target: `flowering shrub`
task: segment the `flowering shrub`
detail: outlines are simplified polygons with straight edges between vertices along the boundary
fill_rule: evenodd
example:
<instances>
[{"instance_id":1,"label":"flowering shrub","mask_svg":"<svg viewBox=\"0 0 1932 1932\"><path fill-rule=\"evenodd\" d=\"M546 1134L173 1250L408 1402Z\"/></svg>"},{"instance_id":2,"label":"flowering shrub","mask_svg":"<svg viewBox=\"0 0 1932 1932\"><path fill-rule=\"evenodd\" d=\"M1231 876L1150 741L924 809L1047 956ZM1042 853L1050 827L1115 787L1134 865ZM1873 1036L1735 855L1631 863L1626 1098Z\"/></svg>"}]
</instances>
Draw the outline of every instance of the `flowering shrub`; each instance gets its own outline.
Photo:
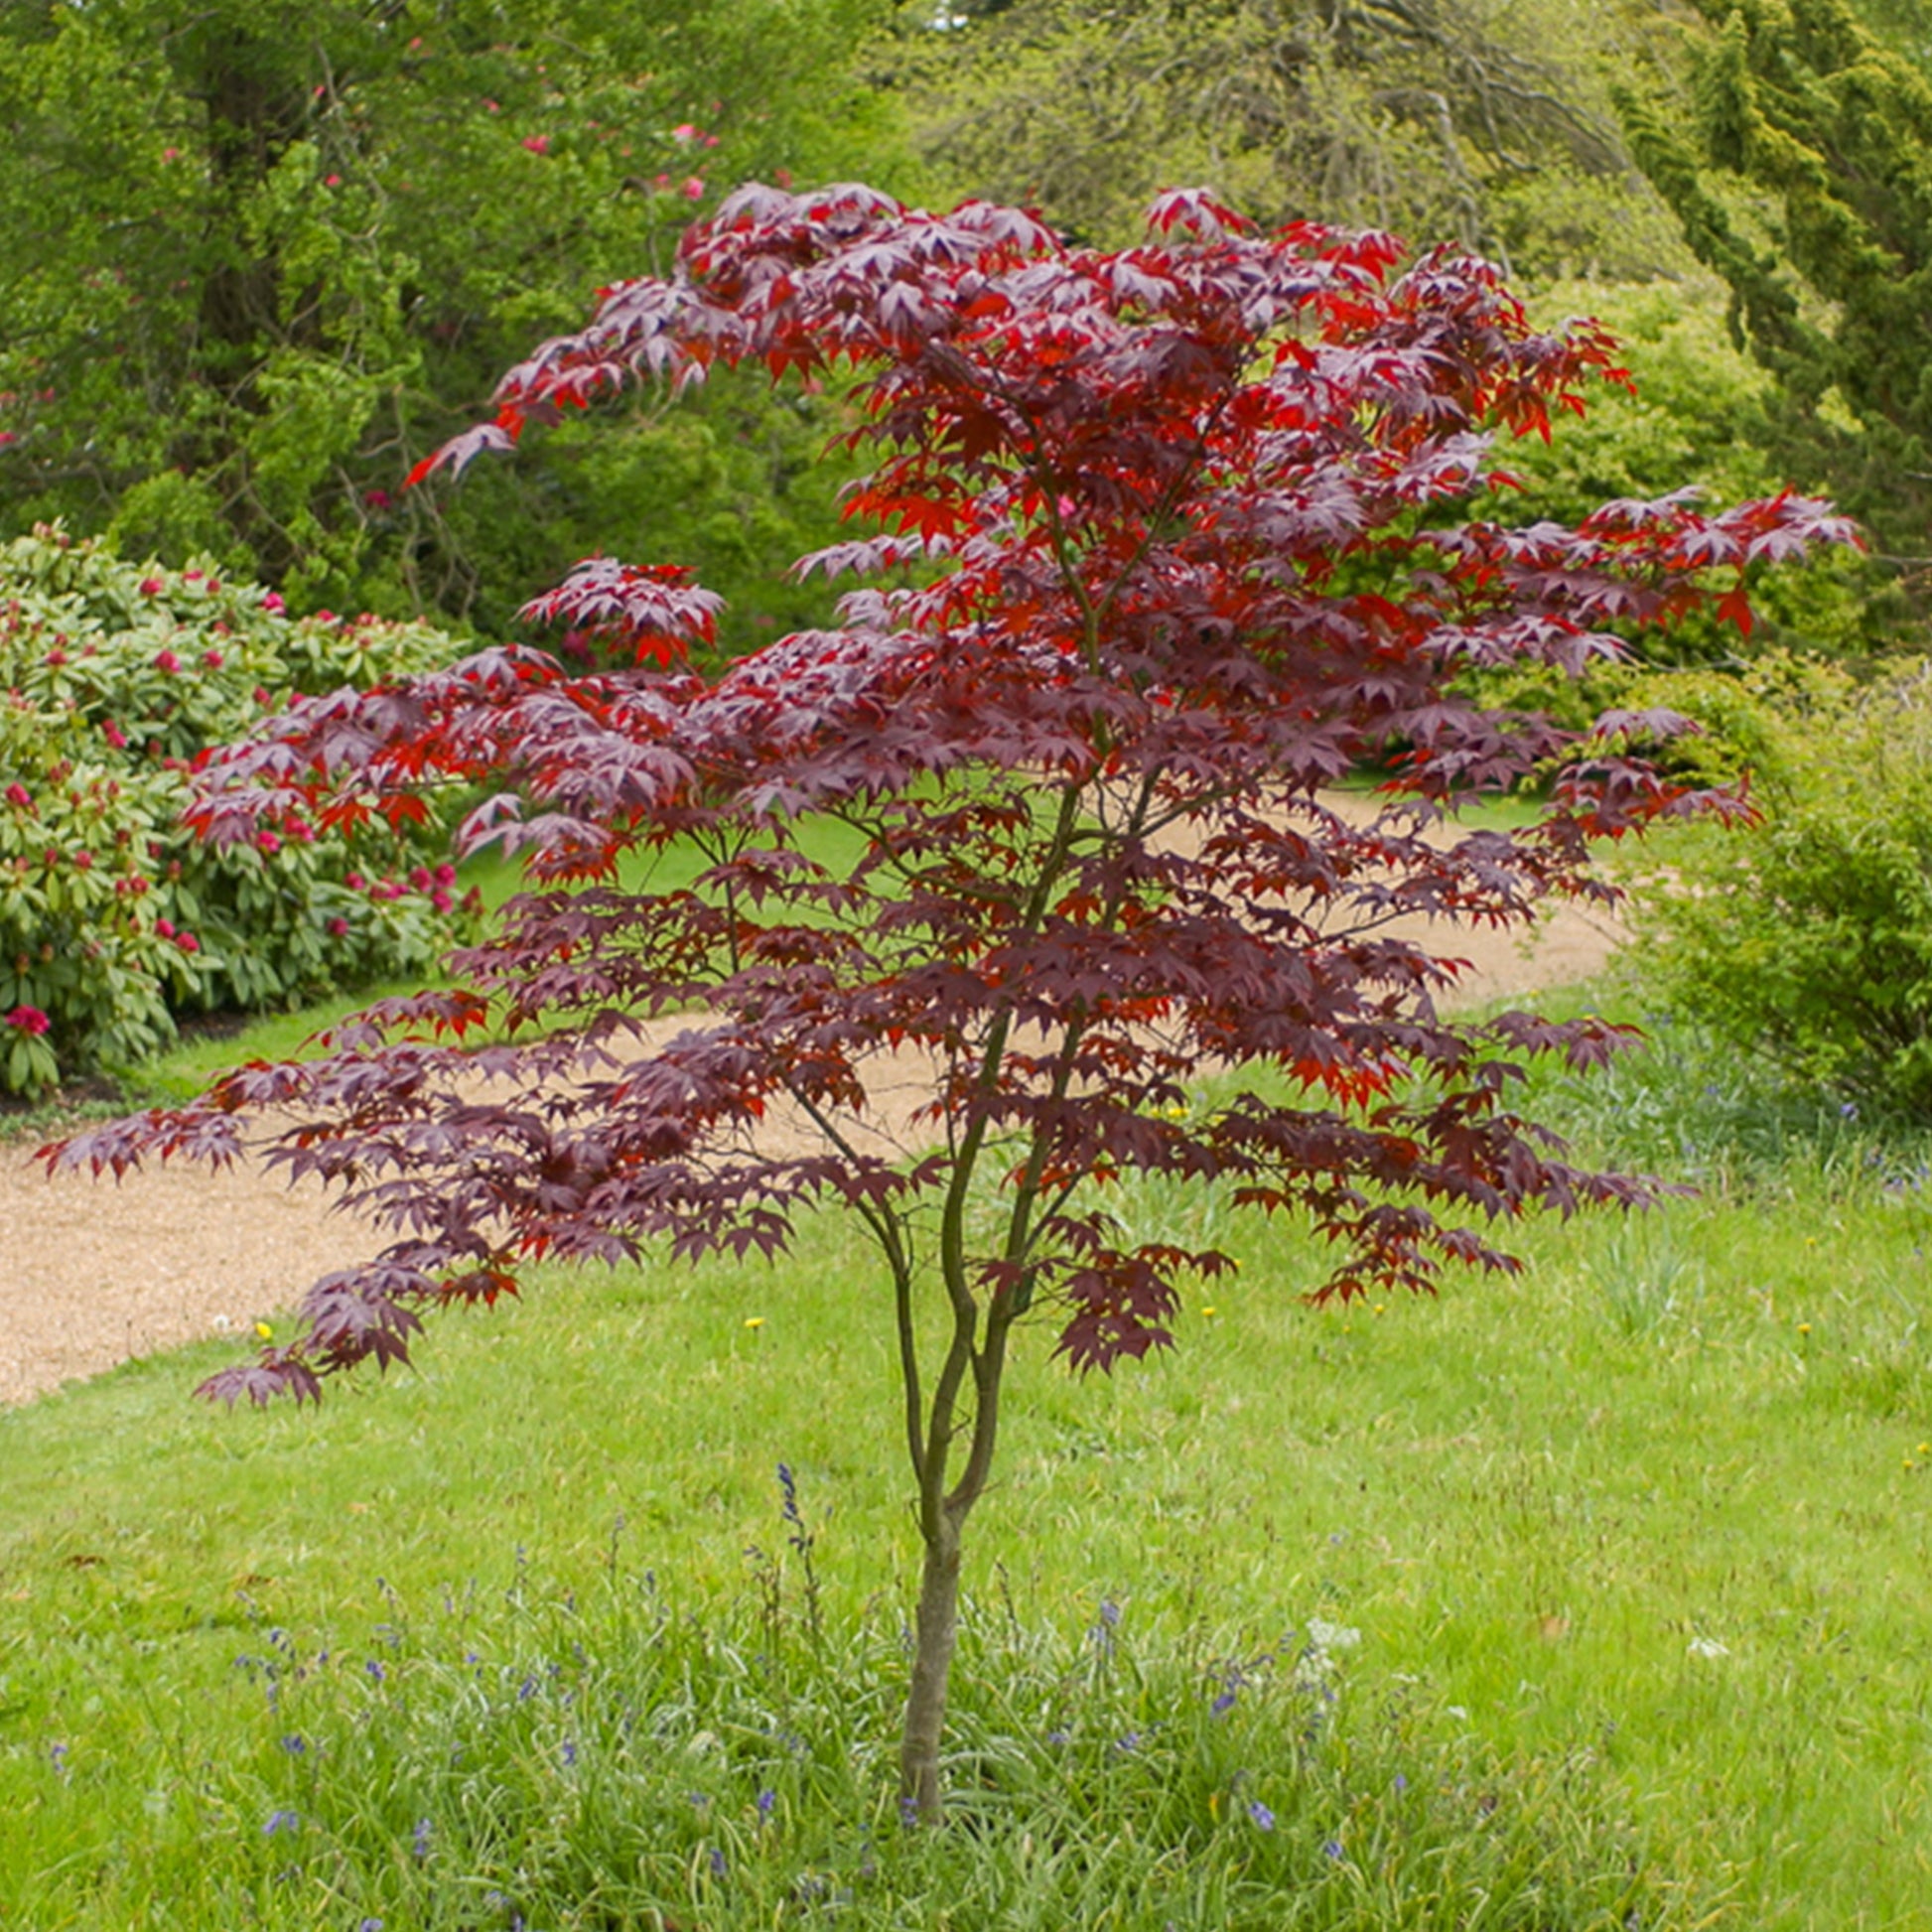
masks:
<instances>
[{"instance_id":1,"label":"flowering shrub","mask_svg":"<svg viewBox=\"0 0 1932 1932\"><path fill-rule=\"evenodd\" d=\"M296 692L320 692L431 666L452 655L450 639L430 627L320 616L291 621L276 595L194 568L176 572L125 562L98 545L44 527L0 550L0 1092L33 1092L85 1065L131 1063L168 1041L181 1011L256 1007L430 964L464 925L435 814L393 826L381 819L327 828L306 820L217 851L178 824L191 770L209 746L234 739Z\"/></svg>"}]
</instances>

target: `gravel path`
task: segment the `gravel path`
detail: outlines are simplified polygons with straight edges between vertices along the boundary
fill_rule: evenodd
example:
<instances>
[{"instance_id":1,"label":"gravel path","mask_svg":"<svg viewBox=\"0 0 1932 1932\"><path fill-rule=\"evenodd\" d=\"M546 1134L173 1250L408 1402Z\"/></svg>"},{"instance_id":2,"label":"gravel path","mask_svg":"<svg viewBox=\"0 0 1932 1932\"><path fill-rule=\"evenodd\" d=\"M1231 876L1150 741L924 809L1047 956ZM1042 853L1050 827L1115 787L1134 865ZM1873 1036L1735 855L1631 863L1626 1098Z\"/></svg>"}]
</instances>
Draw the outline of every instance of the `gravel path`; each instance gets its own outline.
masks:
<instances>
[{"instance_id":1,"label":"gravel path","mask_svg":"<svg viewBox=\"0 0 1932 1932\"><path fill-rule=\"evenodd\" d=\"M19 1403L126 1360L224 1331L239 1336L290 1308L315 1277L369 1253L373 1237L367 1226L331 1209L319 1185L289 1186L257 1168L215 1175L198 1168L154 1170L97 1181L73 1174L50 1180L29 1162L30 1146L0 1143L0 1404ZM1622 935L1603 913L1563 904L1548 918L1531 948L1514 934L1477 931L1436 936L1443 949L1470 962L1461 997L1470 1001L1525 994L1598 971ZM914 1069L906 1068L903 1099L915 1091Z\"/></svg>"}]
</instances>

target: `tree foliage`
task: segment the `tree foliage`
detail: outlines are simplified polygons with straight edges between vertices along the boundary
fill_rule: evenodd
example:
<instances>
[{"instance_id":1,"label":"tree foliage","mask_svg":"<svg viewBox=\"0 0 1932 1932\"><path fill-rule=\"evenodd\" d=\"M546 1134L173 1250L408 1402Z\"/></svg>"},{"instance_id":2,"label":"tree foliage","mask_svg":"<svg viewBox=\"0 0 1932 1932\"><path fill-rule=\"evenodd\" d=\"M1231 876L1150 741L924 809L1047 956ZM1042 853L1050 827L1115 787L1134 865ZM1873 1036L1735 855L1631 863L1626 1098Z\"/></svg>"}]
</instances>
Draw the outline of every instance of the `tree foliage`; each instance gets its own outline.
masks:
<instances>
[{"instance_id":1,"label":"tree foliage","mask_svg":"<svg viewBox=\"0 0 1932 1932\"><path fill-rule=\"evenodd\" d=\"M803 616L797 597L774 588L779 566L824 527L803 522L789 483L810 470L833 421L809 399L775 407L747 387L667 425L638 410L639 436L560 458L539 485L509 478L452 507L397 492L394 479L475 412L521 344L580 315L601 283L660 260L716 181L791 168L803 178L885 160L881 109L848 76L871 0L732 0L617 8L570 0L220 0L188 10L156 0L16 0L0 13L0 122L11 158L0 179L0 486L14 531L55 517L180 564L200 550L282 591L293 606L442 613L493 627L607 530L651 525L745 596L743 642Z\"/></svg>"},{"instance_id":2,"label":"tree foliage","mask_svg":"<svg viewBox=\"0 0 1932 1932\"><path fill-rule=\"evenodd\" d=\"M1622 103L1634 153L1680 220L1688 243L1730 286L1732 327L1779 382L1778 406L1761 420L1761 433L1792 476L1829 486L1875 527L1888 550L1923 567L1932 553L1926 525L1932 510L1932 82L1919 63L1869 30L1848 0L1693 0L1711 27L1695 45L1691 98L1625 92Z\"/></svg>"},{"instance_id":3,"label":"tree foliage","mask_svg":"<svg viewBox=\"0 0 1932 1932\"><path fill-rule=\"evenodd\" d=\"M862 1220L882 1258L871 1315L897 1337L924 1566L901 1765L908 1796L933 1814L964 1527L993 1470L1009 1345L1028 1317L1051 1319L1062 1358L1082 1372L1168 1346L1181 1285L1230 1258L1133 1235L1111 1210L1113 1183L1138 1173L1224 1185L1236 1205L1305 1217L1336 1253L1322 1296L1433 1286L1444 1264L1513 1268L1490 1224L1645 1196L1643 1182L1576 1169L1516 1104L1529 1060L1601 1061L1620 1035L1600 1020L1448 1019L1454 943L1412 922L1522 924L1549 894L1599 895L1588 846L1697 806L1627 751L1679 721L1626 711L1580 735L1476 704L1458 681L1467 666L1528 658L1577 670L1619 649L1606 621L1669 619L1715 594L1741 616L1743 569L1847 532L1820 504L1786 496L1709 515L1682 499L1604 504L1576 527L1511 528L1490 514L1491 435L1542 433L1613 359L1600 330L1537 334L1487 264L1302 224L1259 234L1202 192L1164 196L1145 244L1117 254L1070 247L1028 213L978 203L932 217L866 189L803 197L744 189L686 237L677 274L615 288L585 331L546 342L503 379L503 410L435 459L456 470L582 400L734 362L820 380L855 369L873 473L849 505L863 531L804 567L857 578L837 629L799 633L712 677L682 661L715 624L718 601L677 568L591 559L540 607L550 621L602 638L601 669L516 644L282 715L208 767L195 816L216 841L444 783L483 788L462 836L521 856L531 880L487 942L456 956L457 990L382 1004L332 1034L324 1059L236 1069L197 1102L89 1132L50 1158L115 1171L149 1156L232 1160L257 1141L286 1172L332 1180L396 1233L380 1258L316 1284L299 1334L208 1385L217 1397L314 1396L330 1372L403 1359L430 1311L507 1292L533 1260L778 1253L801 1209L829 1202ZM1554 759L1565 769L1536 821L1518 832L1456 829L1450 807ZM924 1092L912 1139L897 1140L867 1084L909 1063ZM652 892L619 868L681 841L705 860L689 887ZM814 859L804 831L826 818L858 835L850 871ZM1367 758L1391 772L1365 816L1329 790ZM635 1043L644 1021L699 1000L705 1011L653 1051ZM781 1111L805 1149L761 1138Z\"/></svg>"},{"instance_id":4,"label":"tree foliage","mask_svg":"<svg viewBox=\"0 0 1932 1932\"><path fill-rule=\"evenodd\" d=\"M1453 238L1519 269L1647 273L1675 258L1674 239L1630 167L1597 68L1618 65L1628 9L1568 6L1564 0L1123 0L1097 7L1056 0L1022 0L996 9L967 8L901 41L920 144L946 180L971 193L1030 201L1092 239L1130 239L1148 199L1164 180L1204 177L1263 219L1313 218Z\"/></svg>"}]
</instances>

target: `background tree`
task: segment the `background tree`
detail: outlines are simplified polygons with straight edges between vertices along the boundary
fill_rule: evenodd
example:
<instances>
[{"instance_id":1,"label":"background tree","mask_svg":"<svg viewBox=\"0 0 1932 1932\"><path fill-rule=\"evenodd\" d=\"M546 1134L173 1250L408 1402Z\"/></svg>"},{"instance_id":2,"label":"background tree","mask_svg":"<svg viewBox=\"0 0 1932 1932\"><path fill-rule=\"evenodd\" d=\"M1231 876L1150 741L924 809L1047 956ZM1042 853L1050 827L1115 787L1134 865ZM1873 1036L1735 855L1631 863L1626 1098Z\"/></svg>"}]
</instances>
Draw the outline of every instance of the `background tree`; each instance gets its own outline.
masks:
<instances>
[{"instance_id":1,"label":"background tree","mask_svg":"<svg viewBox=\"0 0 1932 1932\"><path fill-rule=\"evenodd\" d=\"M804 523L791 482L812 467L831 422L822 404L728 384L670 425L640 406L634 436L577 450L566 437L540 484L505 474L453 507L398 492L395 478L478 410L498 370L532 336L565 326L617 273L661 260L715 181L790 169L807 178L892 167L881 106L851 75L872 0L756 0L612 8L570 0L221 0L189 11L154 0L18 0L0 12L0 121L11 159L0 177L0 491L12 532L55 517L181 565L198 551L280 589L294 607L440 613L497 629L525 598L612 531L651 526L740 596L737 642L760 641L814 610L776 569L826 527Z\"/></svg>"},{"instance_id":2,"label":"background tree","mask_svg":"<svg viewBox=\"0 0 1932 1932\"><path fill-rule=\"evenodd\" d=\"M919 16L900 44L919 146L953 190L1028 201L1092 239L1131 240L1148 198L1164 181L1203 177L1263 219L1311 218L1384 227L1487 252L1514 271L1647 275L1678 263L1682 247L1624 151L1605 83L1652 31L1639 9L1533 0L1114 0L1098 8L1057 0L1013 0L1015 4Z\"/></svg>"},{"instance_id":3,"label":"background tree","mask_svg":"<svg viewBox=\"0 0 1932 1932\"><path fill-rule=\"evenodd\" d=\"M1693 0L1711 29L1692 41L1689 89L1625 94L1622 102L1634 154L1681 220L1687 243L1729 286L1733 330L1778 381L1755 431L1790 475L1833 490L1872 526L1895 564L1923 570L1932 558L1932 86L1917 55L1887 44L1847 0ZM1910 14L1924 28L1921 8L1878 9L1878 23Z\"/></svg>"},{"instance_id":4,"label":"background tree","mask_svg":"<svg viewBox=\"0 0 1932 1932\"><path fill-rule=\"evenodd\" d=\"M876 470L851 505L876 530L808 561L862 577L836 630L799 633L710 679L677 662L714 624L717 601L676 569L592 560L539 613L603 638L612 667L588 672L519 645L291 711L210 767L199 819L217 840L255 839L293 813L323 826L438 782L488 788L464 837L521 854L533 880L489 942L456 957L462 989L381 1004L332 1034L326 1059L234 1071L197 1102L84 1134L50 1159L118 1170L149 1155L232 1159L256 1136L290 1174L322 1174L397 1231L380 1259L315 1285L297 1337L207 1385L216 1397L316 1396L325 1373L404 1358L426 1311L509 1291L530 1260L779 1252L802 1208L828 1201L858 1216L878 1242L883 1280L866 1311L896 1334L924 1567L900 1764L906 1797L934 1816L965 1524L993 1473L1006 1366L1019 1323L1051 1312L1062 1356L1081 1372L1166 1346L1182 1283L1229 1268L1226 1255L1134 1236L1110 1208L1118 1180L1142 1173L1226 1184L1234 1204L1304 1215L1339 1254L1321 1296L1432 1286L1444 1262L1512 1268L1481 1223L1645 1197L1642 1182L1576 1170L1515 1107L1529 1059L1602 1060L1619 1032L1596 1019L1449 1021L1437 1008L1458 968L1398 918L1521 923L1547 894L1595 894L1588 844L1695 806L1619 748L1674 721L1621 713L1582 736L1477 705L1457 679L1470 663L1614 654L1606 619L1669 616L1699 602L1710 571L1740 619L1742 568L1845 531L1816 504L1786 497L1708 517L1681 501L1606 504L1576 528L1507 529L1487 513L1489 431L1544 431L1611 352L1596 329L1538 335L1487 265L1431 253L1400 273L1393 243L1298 225L1261 237L1199 192L1163 198L1150 243L1118 255L1071 249L1026 213L977 204L935 219L865 189L799 198L753 188L688 236L678 276L621 285L582 335L548 342L503 380L504 412L434 459L457 467L579 402L724 360L821 379L854 363ZM1447 828L1451 805L1570 753L1570 766L1533 823L1516 832ZM901 1144L866 1089L898 1054L925 1068L924 1138ZM702 860L689 886L651 891L619 867L681 842ZM1357 816L1327 789L1365 758L1393 761L1382 797ZM708 1012L654 1052L632 1045L644 1019L698 999ZM814 1137L801 1154L759 1140L778 1108ZM858 845L856 865L818 857L814 828L830 822Z\"/></svg>"}]
</instances>

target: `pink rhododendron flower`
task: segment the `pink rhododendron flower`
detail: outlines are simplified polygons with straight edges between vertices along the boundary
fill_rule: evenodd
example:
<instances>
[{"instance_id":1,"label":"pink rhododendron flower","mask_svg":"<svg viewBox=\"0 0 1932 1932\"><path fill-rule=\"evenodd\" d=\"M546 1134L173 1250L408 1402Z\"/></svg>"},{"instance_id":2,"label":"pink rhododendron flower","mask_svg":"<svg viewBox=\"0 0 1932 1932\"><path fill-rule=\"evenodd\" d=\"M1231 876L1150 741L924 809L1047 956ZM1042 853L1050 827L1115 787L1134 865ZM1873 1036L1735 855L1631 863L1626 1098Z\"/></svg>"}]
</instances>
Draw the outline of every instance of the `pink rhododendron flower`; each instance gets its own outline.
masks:
<instances>
[{"instance_id":1,"label":"pink rhododendron flower","mask_svg":"<svg viewBox=\"0 0 1932 1932\"><path fill-rule=\"evenodd\" d=\"M154 659L155 666L165 674L174 675L182 669L180 658L171 649L163 649Z\"/></svg>"},{"instance_id":2,"label":"pink rhododendron flower","mask_svg":"<svg viewBox=\"0 0 1932 1932\"><path fill-rule=\"evenodd\" d=\"M698 131L694 124L684 123L670 129L672 139L682 144L690 141L697 136Z\"/></svg>"},{"instance_id":3,"label":"pink rhododendron flower","mask_svg":"<svg viewBox=\"0 0 1932 1932\"><path fill-rule=\"evenodd\" d=\"M30 809L32 805L32 797L23 784L16 782L7 785L4 795L8 803L20 809Z\"/></svg>"},{"instance_id":4,"label":"pink rhododendron flower","mask_svg":"<svg viewBox=\"0 0 1932 1932\"><path fill-rule=\"evenodd\" d=\"M258 850L265 855L272 855L280 850L282 841L274 832L264 831L258 835L256 842Z\"/></svg>"},{"instance_id":5,"label":"pink rhododendron flower","mask_svg":"<svg viewBox=\"0 0 1932 1932\"><path fill-rule=\"evenodd\" d=\"M549 136L541 134L524 137L521 144L525 150L537 155L547 155L549 148Z\"/></svg>"},{"instance_id":6,"label":"pink rhododendron flower","mask_svg":"<svg viewBox=\"0 0 1932 1932\"><path fill-rule=\"evenodd\" d=\"M139 584L138 588L141 595L152 597L160 594L164 588L164 583L162 579L155 577L143 578Z\"/></svg>"},{"instance_id":7,"label":"pink rhododendron flower","mask_svg":"<svg viewBox=\"0 0 1932 1932\"><path fill-rule=\"evenodd\" d=\"M200 950L199 941L193 933L182 932L177 935L176 942L179 948L186 953L194 953Z\"/></svg>"},{"instance_id":8,"label":"pink rhododendron flower","mask_svg":"<svg viewBox=\"0 0 1932 1932\"><path fill-rule=\"evenodd\" d=\"M125 750L128 742L125 735L114 721L110 719L102 722L101 728L103 737L114 750Z\"/></svg>"},{"instance_id":9,"label":"pink rhododendron flower","mask_svg":"<svg viewBox=\"0 0 1932 1932\"><path fill-rule=\"evenodd\" d=\"M332 936L340 938L345 936L349 931L349 922L345 916L335 916L328 921L327 929Z\"/></svg>"},{"instance_id":10,"label":"pink rhododendron flower","mask_svg":"<svg viewBox=\"0 0 1932 1932\"><path fill-rule=\"evenodd\" d=\"M702 198L705 192L705 185L701 178L694 176L686 179L680 191L685 199L694 201Z\"/></svg>"},{"instance_id":11,"label":"pink rhododendron flower","mask_svg":"<svg viewBox=\"0 0 1932 1932\"><path fill-rule=\"evenodd\" d=\"M28 1035L38 1036L47 1033L51 1023L46 1013L35 1007L20 1005L6 1015L6 1024Z\"/></svg>"},{"instance_id":12,"label":"pink rhododendron flower","mask_svg":"<svg viewBox=\"0 0 1932 1932\"><path fill-rule=\"evenodd\" d=\"M285 602L278 592L269 591L262 598L262 609L272 615L283 615L286 609Z\"/></svg>"},{"instance_id":13,"label":"pink rhododendron flower","mask_svg":"<svg viewBox=\"0 0 1932 1932\"><path fill-rule=\"evenodd\" d=\"M202 661L205 666L211 669L220 669L224 662L223 654L217 649L209 648L203 654Z\"/></svg>"},{"instance_id":14,"label":"pink rhododendron flower","mask_svg":"<svg viewBox=\"0 0 1932 1932\"><path fill-rule=\"evenodd\" d=\"M358 892L363 890L366 882L360 873L351 872L345 880L345 884L348 890Z\"/></svg>"},{"instance_id":15,"label":"pink rhododendron flower","mask_svg":"<svg viewBox=\"0 0 1932 1932\"><path fill-rule=\"evenodd\" d=\"M68 653L57 646L47 652L44 660L47 665L57 667L64 665L69 661Z\"/></svg>"},{"instance_id":16,"label":"pink rhododendron flower","mask_svg":"<svg viewBox=\"0 0 1932 1932\"><path fill-rule=\"evenodd\" d=\"M177 929L171 920L165 917L161 917L156 920L155 927L156 933L163 938L174 938Z\"/></svg>"}]
</instances>

